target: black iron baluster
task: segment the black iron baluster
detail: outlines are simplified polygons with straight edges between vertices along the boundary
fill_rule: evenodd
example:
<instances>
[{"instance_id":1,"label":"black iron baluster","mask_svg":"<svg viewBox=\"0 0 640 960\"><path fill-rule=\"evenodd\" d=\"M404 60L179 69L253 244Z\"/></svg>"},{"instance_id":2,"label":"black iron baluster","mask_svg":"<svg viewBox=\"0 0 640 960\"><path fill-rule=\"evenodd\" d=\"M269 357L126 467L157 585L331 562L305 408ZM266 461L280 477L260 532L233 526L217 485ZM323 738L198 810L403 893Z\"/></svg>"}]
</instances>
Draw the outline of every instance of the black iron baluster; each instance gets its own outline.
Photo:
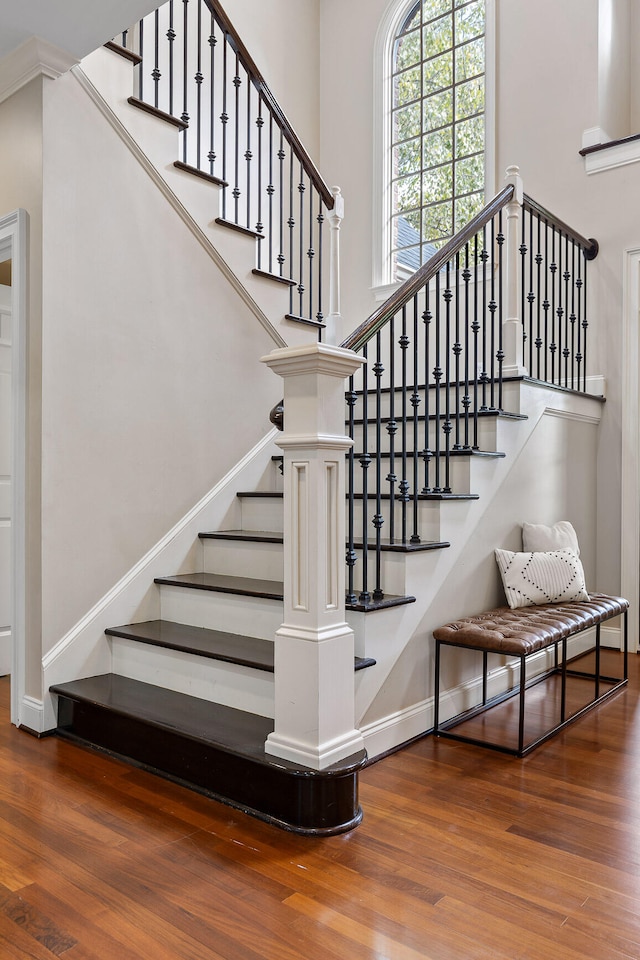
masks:
<instances>
[{"instance_id":1,"label":"black iron baluster","mask_svg":"<svg viewBox=\"0 0 640 960\"><path fill-rule=\"evenodd\" d=\"M122 47L126 49L127 45L128 29L127 29L122 32L121 41L121 43Z\"/></svg>"},{"instance_id":2,"label":"black iron baluster","mask_svg":"<svg viewBox=\"0 0 640 960\"><path fill-rule=\"evenodd\" d=\"M545 267L544 274L544 299L543 303L544 319L544 337L543 341L544 355L544 380L548 380L548 363L547 363L549 338L548 321L548 313L550 305L548 295L549 260L548 257L548 221L545 220L544 255L544 263Z\"/></svg>"},{"instance_id":3,"label":"black iron baluster","mask_svg":"<svg viewBox=\"0 0 640 960\"><path fill-rule=\"evenodd\" d=\"M587 271L588 269L586 256L584 258L583 298L583 312L582 327L583 333L582 352L583 356L582 358L583 384L582 389L586 393L587 364L587 331L588 327L587 310ZM581 389L579 384L578 389Z\"/></svg>"},{"instance_id":4,"label":"black iron baluster","mask_svg":"<svg viewBox=\"0 0 640 960\"><path fill-rule=\"evenodd\" d=\"M470 330L469 323L469 284L471 277L471 272L469 268L469 246L468 241L465 245L464 266L462 273L462 277L464 284L464 302L465 306L464 315L464 391L462 402L464 413L464 438L463 449L470 449L469 410L471 402L469 387L470 379L469 362L470 358L469 349L469 334Z\"/></svg>"},{"instance_id":5,"label":"black iron baluster","mask_svg":"<svg viewBox=\"0 0 640 960\"><path fill-rule=\"evenodd\" d=\"M257 165L257 218L255 229L258 234L262 234L263 230L262 215L262 176L263 158L262 141L264 122L262 114L262 109L263 103L261 93L258 96L258 115L256 119L257 135L258 142L257 151L258 158ZM258 269L262 269L262 250L263 246L262 242L258 242L257 247L257 263Z\"/></svg>"},{"instance_id":6,"label":"black iron baluster","mask_svg":"<svg viewBox=\"0 0 640 960\"><path fill-rule=\"evenodd\" d=\"M183 162L187 164L188 150L188 139L187 135L189 122L188 101L188 38L189 34L188 27L188 6L189 0L183 0L183 110L180 119L187 125L183 131Z\"/></svg>"},{"instance_id":7,"label":"black iron baluster","mask_svg":"<svg viewBox=\"0 0 640 960\"><path fill-rule=\"evenodd\" d=\"M313 320L313 269L315 253L314 244L314 193L311 182L309 185L309 246L307 251L309 284L308 289L308 317Z\"/></svg>"},{"instance_id":8,"label":"black iron baluster","mask_svg":"<svg viewBox=\"0 0 640 960\"><path fill-rule=\"evenodd\" d=\"M504 277L502 248L504 244L505 240L503 229L503 214L501 209L498 215L498 233L497 238L499 262L498 267L499 274L498 281L498 350L496 358L498 362L498 409L501 410L503 405L502 392L502 376L504 356L503 343L503 322L504 288L503 283Z\"/></svg>"},{"instance_id":9,"label":"black iron baluster","mask_svg":"<svg viewBox=\"0 0 640 960\"><path fill-rule=\"evenodd\" d=\"M537 361L537 368L536 377L540 380L541 368L541 351L542 347L541 326L541 268L543 260L541 249L541 221L539 216L537 216L537 250L535 259L537 268L536 291L537 289L536 312L536 341L535 341Z\"/></svg>"},{"instance_id":10,"label":"black iron baluster","mask_svg":"<svg viewBox=\"0 0 640 960\"><path fill-rule=\"evenodd\" d=\"M235 144L234 155L234 186L232 191L232 195L234 199L234 223L239 224L239 201L241 194L239 183L239 167L240 153L239 144L240 122L240 87L242 82L239 70L239 57L236 52L235 63L235 71L233 79L233 83L235 90L235 94L234 98L235 104L235 112L234 135Z\"/></svg>"},{"instance_id":11,"label":"black iron baluster","mask_svg":"<svg viewBox=\"0 0 640 960\"><path fill-rule=\"evenodd\" d=\"M446 263L446 287L444 292L445 310L445 419L443 427L445 438L444 493L450 493L450 450L452 425L451 418L451 306L452 293L450 278L451 260Z\"/></svg>"},{"instance_id":12,"label":"black iron baluster","mask_svg":"<svg viewBox=\"0 0 640 960\"><path fill-rule=\"evenodd\" d=\"M563 354L565 371L564 374L564 386L568 388L568 362L570 354L569 345L569 325L570 321L569 310L569 284L571 277L571 273L569 269L569 236L567 233L565 241L565 271L563 276L565 283L565 330Z\"/></svg>"},{"instance_id":13,"label":"black iron baluster","mask_svg":"<svg viewBox=\"0 0 640 960\"><path fill-rule=\"evenodd\" d=\"M533 214L529 211L529 255L528 259L529 265L529 290L527 295L527 299L529 306L529 357L528 370L530 375L533 376L533 359L534 337L534 304L536 300L536 294L534 291L534 276L533 267L534 263L533 248Z\"/></svg>"},{"instance_id":14,"label":"black iron baluster","mask_svg":"<svg viewBox=\"0 0 640 960\"><path fill-rule=\"evenodd\" d=\"M247 75L246 81L247 89L247 98L246 109L247 113L246 120L246 149L244 154L247 166L246 169L246 223L247 229L251 229L251 197L252 193L251 188L251 167L253 156L251 148L251 129L252 125L251 118L251 97L252 85Z\"/></svg>"},{"instance_id":15,"label":"black iron baluster","mask_svg":"<svg viewBox=\"0 0 640 960\"><path fill-rule=\"evenodd\" d=\"M425 345L424 350L424 375L425 379L424 388L425 405L424 424L424 448L422 456L424 461L424 485L422 491L423 495L430 492L429 476L430 464L433 455L431 450L430 433L431 424L430 419L431 412L430 395L430 344L432 315L431 311L430 288L430 281L427 281L425 292L425 309L422 315L424 326Z\"/></svg>"},{"instance_id":16,"label":"black iron baluster","mask_svg":"<svg viewBox=\"0 0 640 960\"><path fill-rule=\"evenodd\" d=\"M412 448L413 460L413 527L410 542L416 544L421 542L418 530L419 523L418 514L419 476L419 406L421 401L419 391L419 364L418 315L419 311L418 302L418 296L416 292L414 299L413 346L413 358L414 362L413 373L413 390L410 400L413 410L413 444Z\"/></svg>"},{"instance_id":17,"label":"black iron baluster","mask_svg":"<svg viewBox=\"0 0 640 960\"><path fill-rule=\"evenodd\" d=\"M391 543L395 542L395 485L397 478L395 471L395 435L397 431L397 424L395 417L395 316L389 320L389 380L390 384L389 401L389 419L387 425L387 430L389 437L389 472L386 479L389 484L390 509L389 516L389 538Z\"/></svg>"},{"instance_id":18,"label":"black iron baluster","mask_svg":"<svg viewBox=\"0 0 640 960\"><path fill-rule=\"evenodd\" d=\"M557 265L555 261L556 228L552 226L551 239L551 262L549 269L551 276L550 284L551 286L551 340L549 344L549 351L551 355L551 383L555 382L555 355L556 351L555 332L555 319L556 281Z\"/></svg>"},{"instance_id":19,"label":"black iron baluster","mask_svg":"<svg viewBox=\"0 0 640 960\"><path fill-rule=\"evenodd\" d=\"M348 426L349 434L352 444L348 451L347 458L347 545L346 553L347 583L346 603L353 606L357 601L357 597L354 591L354 568L357 558L355 548L354 534L355 516L355 490L354 486L355 474L354 468L355 462L355 451L354 447L355 439L354 410L357 399L357 394L354 388L354 379L352 375L349 380L349 390L345 396L348 409Z\"/></svg>"},{"instance_id":20,"label":"black iron baluster","mask_svg":"<svg viewBox=\"0 0 640 960\"><path fill-rule=\"evenodd\" d=\"M373 520L373 524L375 531L375 587L373 593L373 599L377 601L383 599L384 595L381 580L381 532L384 521L382 510L382 488L381 465L382 456L381 431L381 378L384 368L381 358L381 334L379 330L376 335L376 361L372 369L376 379L376 510ZM363 423L363 430L368 430L368 423Z\"/></svg>"},{"instance_id":21,"label":"black iron baluster","mask_svg":"<svg viewBox=\"0 0 640 960\"><path fill-rule=\"evenodd\" d=\"M525 290L526 280L526 270L527 254L530 252L526 242L526 213L524 207L522 207L522 224L521 243L519 248L519 252L521 257L521 294L520 315L522 328L523 348L523 363L526 362L526 352L527 340L531 337L527 334L526 323L526 312L525 308L526 296Z\"/></svg>"},{"instance_id":22,"label":"black iron baluster","mask_svg":"<svg viewBox=\"0 0 640 960\"><path fill-rule=\"evenodd\" d=\"M576 280L577 296L577 348L576 357L577 379L577 389L580 390L582 363L582 288L583 284L582 275L583 251L579 246L577 276Z\"/></svg>"},{"instance_id":23,"label":"black iron baluster","mask_svg":"<svg viewBox=\"0 0 640 960\"><path fill-rule=\"evenodd\" d=\"M204 77L202 71L202 3L198 1L197 8L197 57L195 78L196 88L196 165L197 169L201 169L201 152L202 102L202 85Z\"/></svg>"},{"instance_id":24,"label":"black iron baluster","mask_svg":"<svg viewBox=\"0 0 640 960\"><path fill-rule=\"evenodd\" d=\"M402 477L400 482L398 499L401 504L402 532L402 544L407 544L407 510L409 483L407 479L407 391L408 387L407 378L407 349L410 342L407 333L406 304L402 308L402 332L398 342L401 350L402 397L401 404L402 413L401 428L402 452L401 451Z\"/></svg>"},{"instance_id":25,"label":"black iron baluster","mask_svg":"<svg viewBox=\"0 0 640 960\"><path fill-rule=\"evenodd\" d=\"M227 127L229 119L227 108L228 82L228 47L229 49L228 35L224 32L223 39L223 61L222 68L223 72L222 81L222 112L220 118L222 126L222 143L221 147L222 151L222 179L226 184L227 180ZM222 193L222 218L226 220L227 192L227 187L225 186Z\"/></svg>"},{"instance_id":26,"label":"black iron baluster","mask_svg":"<svg viewBox=\"0 0 640 960\"><path fill-rule=\"evenodd\" d=\"M159 66L159 36L160 32L159 19L159 8L154 13L154 66L151 75L154 85L154 105L157 110L159 107L159 84L161 73Z\"/></svg>"},{"instance_id":27,"label":"black iron baluster","mask_svg":"<svg viewBox=\"0 0 640 960\"><path fill-rule=\"evenodd\" d=\"M290 149L289 180L289 217L287 223L289 230L289 255L290 279L294 280L294 230L295 226L294 211L294 151ZM290 285L290 296L289 313L294 314L293 302L294 294L294 285Z\"/></svg>"},{"instance_id":28,"label":"black iron baluster","mask_svg":"<svg viewBox=\"0 0 640 960\"><path fill-rule=\"evenodd\" d=\"M490 409L495 410L495 361L496 357L495 340L495 315L497 308L495 297L495 263L493 258L492 263L490 286L490 300L489 304L490 324ZM491 248L494 259L496 255L495 217L491 221Z\"/></svg>"},{"instance_id":29,"label":"black iron baluster","mask_svg":"<svg viewBox=\"0 0 640 960\"><path fill-rule=\"evenodd\" d=\"M564 311L562 295L562 281L563 277L562 260L562 233L558 232L558 271L557 275L558 305L556 311L558 324L557 325L557 382L561 386L562 370L562 332Z\"/></svg>"},{"instance_id":30,"label":"black iron baluster","mask_svg":"<svg viewBox=\"0 0 640 960\"><path fill-rule=\"evenodd\" d=\"M372 599L368 586L368 540L369 536L368 523L368 469L372 459L368 451L368 426L369 422L368 407L368 366L367 362L368 354L368 347L366 343L363 348L363 354L365 361L362 368L363 386L363 420L362 451L359 457L360 465L362 469L362 502L363 506L362 515L362 586L359 598L359 602L366 603Z\"/></svg>"},{"instance_id":31,"label":"black iron baluster","mask_svg":"<svg viewBox=\"0 0 640 960\"><path fill-rule=\"evenodd\" d=\"M304 313L303 305L305 289L304 284L304 194L305 190L304 175L302 164L300 164L300 177L298 186L299 196L299 274L299 282L298 286L299 302L298 316L303 317Z\"/></svg>"},{"instance_id":32,"label":"black iron baluster","mask_svg":"<svg viewBox=\"0 0 640 960\"><path fill-rule=\"evenodd\" d=\"M473 336L473 443L473 449L479 449L479 444L478 433L479 429L478 412L479 403L478 386L479 352L479 345L478 341L480 326L478 315L478 261L479 257L478 250L478 234L476 233L474 240L474 293L472 330Z\"/></svg>"},{"instance_id":33,"label":"black iron baluster","mask_svg":"<svg viewBox=\"0 0 640 960\"><path fill-rule=\"evenodd\" d=\"M279 167L279 209L278 220L279 228L278 232L279 236L279 242L277 260L279 267L279 276L284 276L284 265L285 261L284 248L284 161L286 157L286 153L284 147L284 139L282 129L280 132L280 145L278 153Z\"/></svg>"},{"instance_id":34,"label":"black iron baluster","mask_svg":"<svg viewBox=\"0 0 640 960\"><path fill-rule=\"evenodd\" d=\"M318 323L322 323L323 319L322 288L323 262L323 227L324 219L322 198L319 195L319 212L317 217L318 227L318 232L317 234L318 240L318 310L316 316ZM322 340L322 328L319 328L319 340Z\"/></svg>"},{"instance_id":35,"label":"black iron baluster","mask_svg":"<svg viewBox=\"0 0 640 960\"><path fill-rule=\"evenodd\" d=\"M141 101L144 100L144 30L144 21L142 18L139 22L138 36L139 44L139 48L138 53L141 59L139 64L138 81L138 96Z\"/></svg>"},{"instance_id":36,"label":"black iron baluster","mask_svg":"<svg viewBox=\"0 0 640 960\"><path fill-rule=\"evenodd\" d=\"M481 374L482 392L482 404L481 409L486 412L487 408L487 386L489 379L487 365L487 312L488 308L487 297L487 262L489 258L489 254L487 248L487 232L486 225L483 226L481 259L482 263L482 370Z\"/></svg>"},{"instance_id":37,"label":"black iron baluster","mask_svg":"<svg viewBox=\"0 0 640 960\"><path fill-rule=\"evenodd\" d=\"M176 33L174 27L174 0L169 0L169 25L166 35L168 42L168 68L169 78L168 101L168 113L173 116L174 100L174 44L176 37Z\"/></svg>"},{"instance_id":38,"label":"black iron baluster","mask_svg":"<svg viewBox=\"0 0 640 960\"><path fill-rule=\"evenodd\" d=\"M456 286L455 297L455 335L453 347L455 374L455 428L453 449L457 450L461 448L460 439L460 406L461 402L460 393L460 356L462 348L460 342L460 255L458 251L455 256L455 282Z\"/></svg>"},{"instance_id":39,"label":"black iron baluster","mask_svg":"<svg viewBox=\"0 0 640 960\"><path fill-rule=\"evenodd\" d=\"M268 257L268 271L273 274L273 200L275 192L275 188L273 182L273 154L274 146L273 142L274 130L274 118L270 113L269 127L268 186L267 184L268 207L268 225L267 229Z\"/></svg>"}]
</instances>

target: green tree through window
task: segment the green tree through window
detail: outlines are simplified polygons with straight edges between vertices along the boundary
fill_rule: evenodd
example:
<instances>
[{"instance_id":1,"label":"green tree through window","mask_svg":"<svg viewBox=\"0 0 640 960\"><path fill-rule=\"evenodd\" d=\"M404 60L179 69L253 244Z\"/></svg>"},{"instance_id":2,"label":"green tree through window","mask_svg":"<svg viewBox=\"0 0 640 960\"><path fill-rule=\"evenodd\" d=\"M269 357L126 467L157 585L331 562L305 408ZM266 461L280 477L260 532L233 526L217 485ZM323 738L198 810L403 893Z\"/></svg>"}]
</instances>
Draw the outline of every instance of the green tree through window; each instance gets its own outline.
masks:
<instances>
[{"instance_id":1,"label":"green tree through window","mask_svg":"<svg viewBox=\"0 0 640 960\"><path fill-rule=\"evenodd\" d=\"M409 11L395 37L392 49L392 244L394 277L401 278L422 264L482 208L484 199L485 96L485 0L419 0Z\"/></svg>"}]
</instances>

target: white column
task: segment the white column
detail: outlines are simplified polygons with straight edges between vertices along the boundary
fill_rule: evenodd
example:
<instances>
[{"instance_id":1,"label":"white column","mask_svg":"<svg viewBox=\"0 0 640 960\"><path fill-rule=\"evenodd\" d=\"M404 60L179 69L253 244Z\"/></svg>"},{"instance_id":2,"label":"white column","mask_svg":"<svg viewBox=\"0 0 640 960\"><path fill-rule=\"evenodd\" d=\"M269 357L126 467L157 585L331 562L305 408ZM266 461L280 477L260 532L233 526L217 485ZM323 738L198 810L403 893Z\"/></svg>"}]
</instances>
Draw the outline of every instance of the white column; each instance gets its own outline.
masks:
<instances>
[{"instance_id":1,"label":"white column","mask_svg":"<svg viewBox=\"0 0 640 960\"><path fill-rule=\"evenodd\" d=\"M329 273L329 312L325 319L326 326L325 337L325 342L335 343L340 332L341 309L340 290L340 229L344 214L344 200L339 187L335 186L330 189L334 199L334 205L332 210L328 212L327 218L329 222L330 232Z\"/></svg>"},{"instance_id":2,"label":"white column","mask_svg":"<svg viewBox=\"0 0 640 960\"><path fill-rule=\"evenodd\" d=\"M351 352L331 345L316 343L295 348L278 349L262 360L284 379L284 433L278 444L284 452L284 621L275 638L275 729L264 746L268 753L319 770L364 750L363 739L355 724L354 637L345 617L345 453L352 442L344 435L345 405L345 379L357 371L364 361Z\"/></svg>"},{"instance_id":3,"label":"white column","mask_svg":"<svg viewBox=\"0 0 640 960\"><path fill-rule=\"evenodd\" d=\"M528 375L524 364L523 327L520 315L522 282L521 273L521 262L519 250L521 227L521 216L523 197L523 183L518 166L509 166L506 171L505 182L514 184L514 199L506 205L505 256L506 307L502 330L504 359L502 370L503 377Z\"/></svg>"}]
</instances>

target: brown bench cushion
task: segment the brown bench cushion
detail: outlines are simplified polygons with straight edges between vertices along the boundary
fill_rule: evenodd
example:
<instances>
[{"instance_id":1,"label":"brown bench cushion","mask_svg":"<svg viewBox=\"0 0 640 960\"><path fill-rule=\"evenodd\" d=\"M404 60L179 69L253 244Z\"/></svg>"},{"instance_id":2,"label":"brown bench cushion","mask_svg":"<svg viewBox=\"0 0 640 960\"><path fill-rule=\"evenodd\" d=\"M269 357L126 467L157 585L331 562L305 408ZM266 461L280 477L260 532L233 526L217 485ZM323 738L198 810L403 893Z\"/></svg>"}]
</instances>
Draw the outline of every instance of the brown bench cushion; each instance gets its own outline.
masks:
<instances>
[{"instance_id":1,"label":"brown bench cushion","mask_svg":"<svg viewBox=\"0 0 640 960\"><path fill-rule=\"evenodd\" d=\"M512 610L507 606L497 608L476 616L465 617L434 630L434 637L438 640L461 646L511 655L527 655L626 611L629 605L626 599L591 593L589 601L585 601L531 606Z\"/></svg>"}]
</instances>

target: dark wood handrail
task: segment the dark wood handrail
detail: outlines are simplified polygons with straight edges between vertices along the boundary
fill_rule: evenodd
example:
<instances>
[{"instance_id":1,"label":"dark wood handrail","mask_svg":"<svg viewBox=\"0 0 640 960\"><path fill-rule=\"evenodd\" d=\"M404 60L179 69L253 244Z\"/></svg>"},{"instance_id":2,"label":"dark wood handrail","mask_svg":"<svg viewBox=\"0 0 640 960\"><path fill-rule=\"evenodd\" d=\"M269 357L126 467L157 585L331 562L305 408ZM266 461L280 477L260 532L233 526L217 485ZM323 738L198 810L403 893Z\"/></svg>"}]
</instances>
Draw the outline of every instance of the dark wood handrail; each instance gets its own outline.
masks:
<instances>
[{"instance_id":1,"label":"dark wood handrail","mask_svg":"<svg viewBox=\"0 0 640 960\"><path fill-rule=\"evenodd\" d=\"M385 301L379 308L341 343L341 347L357 351L363 346L404 306L412 299L427 282L437 275L440 270L484 226L514 197L514 186L510 183L492 199L480 212L462 228L460 232L438 251Z\"/></svg>"},{"instance_id":2,"label":"dark wood handrail","mask_svg":"<svg viewBox=\"0 0 640 960\"><path fill-rule=\"evenodd\" d=\"M291 146L305 171L323 201L326 208L330 211L334 206L334 196L289 121L227 15L217 0L204 0L213 17L224 32L232 48L238 56L249 77L287 141Z\"/></svg>"},{"instance_id":3,"label":"dark wood handrail","mask_svg":"<svg viewBox=\"0 0 640 960\"><path fill-rule=\"evenodd\" d=\"M597 256L599 249L598 241L593 238L587 239L557 217L528 195L525 193L523 196L523 207L531 213L533 213L560 232L565 234L572 240L579 244L583 248L584 255L587 260L593 260Z\"/></svg>"}]
</instances>

